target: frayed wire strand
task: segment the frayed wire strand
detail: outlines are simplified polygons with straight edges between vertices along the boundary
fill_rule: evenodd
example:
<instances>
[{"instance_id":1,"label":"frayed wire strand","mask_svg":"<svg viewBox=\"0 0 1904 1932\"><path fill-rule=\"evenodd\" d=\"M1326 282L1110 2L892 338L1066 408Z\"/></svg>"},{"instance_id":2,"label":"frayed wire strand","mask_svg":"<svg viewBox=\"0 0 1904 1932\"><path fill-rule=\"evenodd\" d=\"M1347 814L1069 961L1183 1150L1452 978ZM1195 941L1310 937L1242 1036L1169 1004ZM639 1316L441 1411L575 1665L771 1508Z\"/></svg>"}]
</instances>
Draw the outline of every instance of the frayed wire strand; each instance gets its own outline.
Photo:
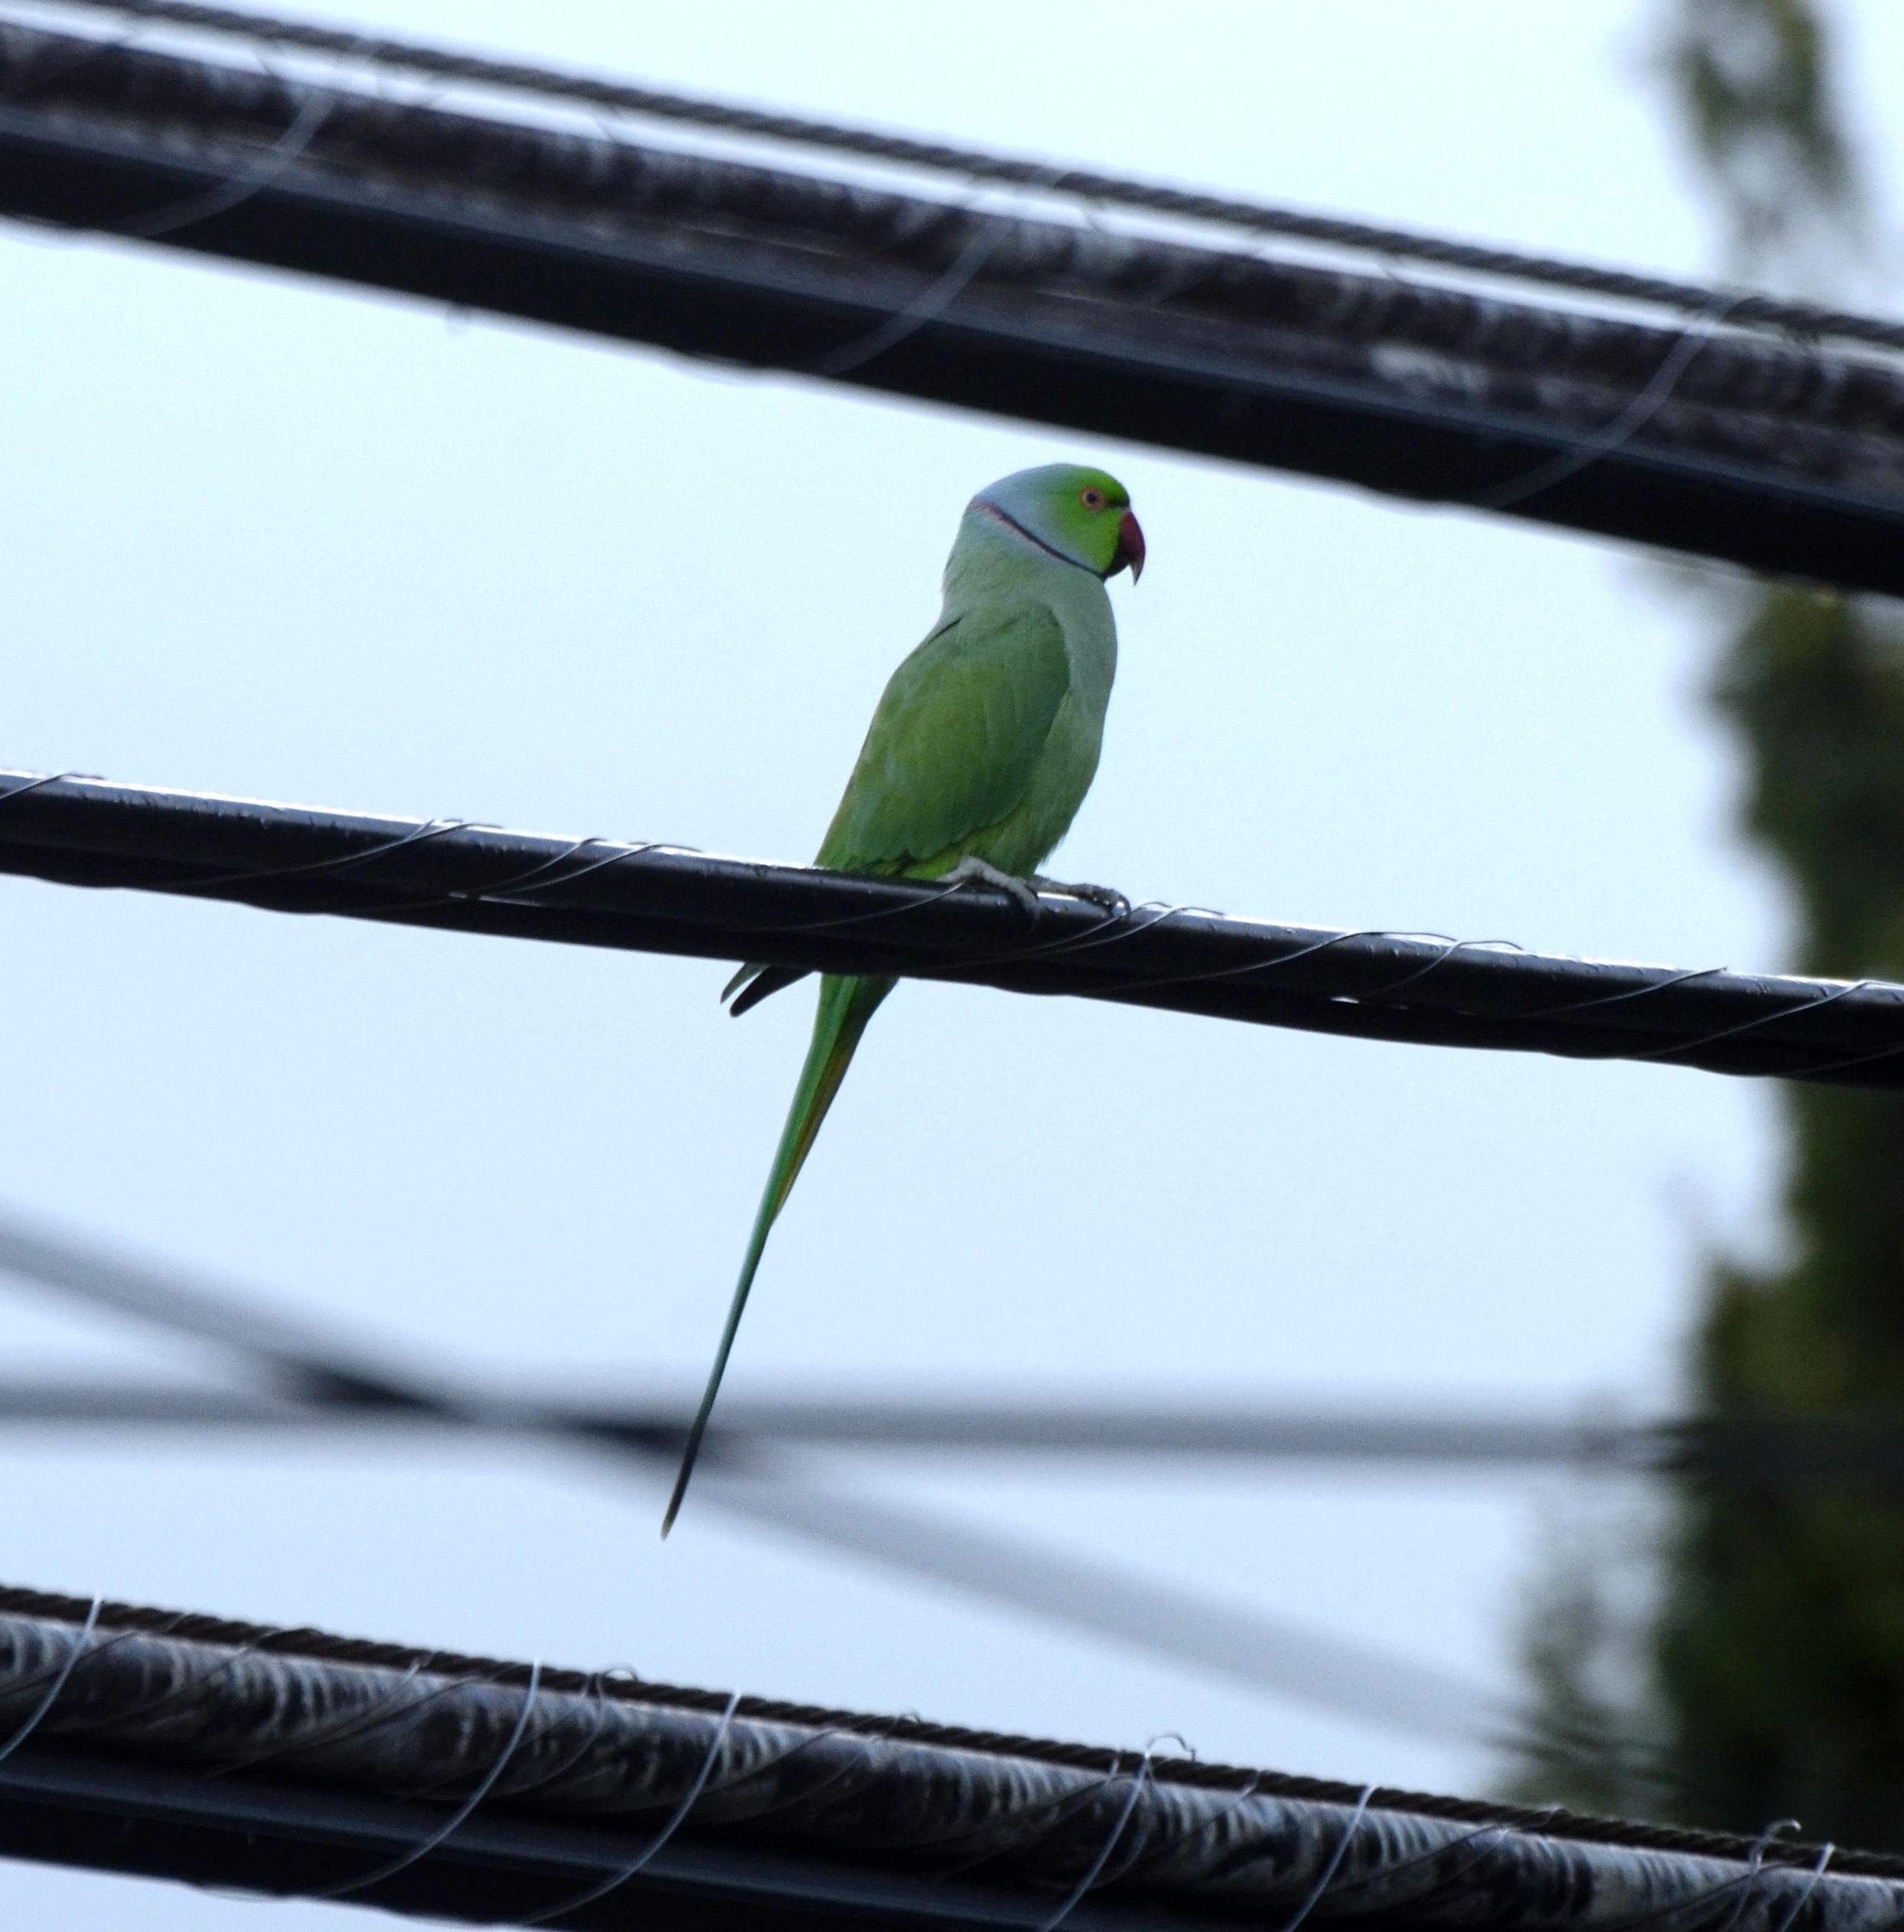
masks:
<instances>
[{"instance_id":1,"label":"frayed wire strand","mask_svg":"<svg viewBox=\"0 0 1904 1932\"><path fill-rule=\"evenodd\" d=\"M1495 1844L1527 1831L1531 1826L1523 1818L1487 1820L1452 1840L1439 1842L1391 1863L1380 1864L1341 1883L1334 1888L1340 1893L1393 1878L1425 1864L1439 1864L1456 1852L1470 1847L1478 1848L1456 1874L1436 1872L1437 1887L1465 1874L1482 1862ZM1547 1807L1533 1814L1537 1822L1531 1828L1537 1831L1557 1816L1561 1807Z\"/></svg>"},{"instance_id":2,"label":"frayed wire strand","mask_svg":"<svg viewBox=\"0 0 1904 1932\"><path fill-rule=\"evenodd\" d=\"M81 780L96 776L71 771L62 771L39 775L0 794L0 806L7 803L22 796L42 789L47 787L73 780Z\"/></svg>"},{"instance_id":3,"label":"frayed wire strand","mask_svg":"<svg viewBox=\"0 0 1904 1932\"><path fill-rule=\"evenodd\" d=\"M301 1895L317 1899L342 1898L373 1885L381 1884L422 1860L446 1841L474 1813L498 1782L525 1735L540 1689L541 1665L539 1659L531 1663L529 1681L513 1728L502 1751L471 1795L454 1812L445 1823L408 1851L370 1872L335 1885L309 1890Z\"/></svg>"},{"instance_id":4,"label":"frayed wire strand","mask_svg":"<svg viewBox=\"0 0 1904 1932\"><path fill-rule=\"evenodd\" d=\"M1834 1844L1828 1840L1821 1847L1817 1859L1810 1869L1805 1885L1774 1932L1790 1932L1800 1912L1808 1901L1822 1879L1835 1850Z\"/></svg>"},{"instance_id":5,"label":"frayed wire strand","mask_svg":"<svg viewBox=\"0 0 1904 1932\"><path fill-rule=\"evenodd\" d=\"M1474 507L1497 510L1521 504L1557 485L1623 447L1664 406L1688 367L1730 312L1747 298L1743 292L1728 294L1717 292L1702 311L1687 323L1647 386L1606 427L1521 476L1475 494L1464 500Z\"/></svg>"},{"instance_id":6,"label":"frayed wire strand","mask_svg":"<svg viewBox=\"0 0 1904 1932\"><path fill-rule=\"evenodd\" d=\"M1837 989L1833 992L1802 1002L1773 1014L1766 1015L1684 1041L1642 1052L1622 1051L1617 1057L1633 1060L1653 1060L1699 1051L1714 1044L1791 1019L1832 1004L1850 995L1883 982L1860 979Z\"/></svg>"},{"instance_id":7,"label":"frayed wire strand","mask_svg":"<svg viewBox=\"0 0 1904 1932\"><path fill-rule=\"evenodd\" d=\"M1264 1774L1260 1771L1250 1772L1242 1789L1229 1795L1229 1802L1209 1816L1188 1826L1173 1836L1162 1838L1157 1844L1139 1849L1120 1868L1117 1877L1123 1878L1139 1866L1153 1865L1224 1823L1260 1793Z\"/></svg>"},{"instance_id":8,"label":"frayed wire strand","mask_svg":"<svg viewBox=\"0 0 1904 1932\"><path fill-rule=\"evenodd\" d=\"M796 372L836 379L859 369L894 347L928 324L969 286L1003 239L1008 224L1001 218L983 220L952 265L912 302L861 337L834 351L795 367Z\"/></svg>"},{"instance_id":9,"label":"frayed wire strand","mask_svg":"<svg viewBox=\"0 0 1904 1932\"><path fill-rule=\"evenodd\" d=\"M500 831L500 826L452 817L432 819L360 851L285 866L249 869L212 875L174 885L156 885L149 889L191 896L213 888L351 869L413 845L432 841L466 830Z\"/></svg>"},{"instance_id":10,"label":"frayed wire strand","mask_svg":"<svg viewBox=\"0 0 1904 1932\"><path fill-rule=\"evenodd\" d=\"M1783 1832L1800 1830L1800 1822L1795 1819L1782 1819L1769 1824L1754 1841L1749 1857L1748 1872L1739 1898L1720 1932L1733 1932L1741 1920L1758 1880L1766 1852L1772 1839Z\"/></svg>"},{"instance_id":11,"label":"frayed wire strand","mask_svg":"<svg viewBox=\"0 0 1904 1932\"><path fill-rule=\"evenodd\" d=\"M1128 1826L1150 1775L1154 1746L1145 1750L1112 1831L1089 1866L1055 1914L1038 1922L1035 1932L1056 1932L1098 1880Z\"/></svg>"},{"instance_id":12,"label":"frayed wire strand","mask_svg":"<svg viewBox=\"0 0 1904 1932\"><path fill-rule=\"evenodd\" d=\"M540 1790L566 1778L595 1751L606 1727L608 1709L608 1683L611 1678L636 1684L641 1681L639 1674L630 1666L616 1666L589 1673L585 1680L584 1693L590 1706L592 1719L586 1734L566 1756L558 1760L540 1775L512 1786L512 1792L517 1794Z\"/></svg>"},{"instance_id":13,"label":"frayed wire strand","mask_svg":"<svg viewBox=\"0 0 1904 1932\"><path fill-rule=\"evenodd\" d=\"M272 185L305 151L334 106L337 96L327 90L313 90L285 133L266 152L222 184L143 216L127 217L103 224L112 233L132 239L149 239L173 234L235 208Z\"/></svg>"},{"instance_id":14,"label":"frayed wire strand","mask_svg":"<svg viewBox=\"0 0 1904 1932\"><path fill-rule=\"evenodd\" d=\"M1531 1010L1518 1016L1526 1020L1547 1018L1653 996L1679 986L1724 974L1730 969L1722 966L1678 972L1645 986Z\"/></svg>"},{"instance_id":15,"label":"frayed wire strand","mask_svg":"<svg viewBox=\"0 0 1904 1932\"><path fill-rule=\"evenodd\" d=\"M667 1846L686 1820L707 1785L729 1733L742 1693L738 1689L731 1692L695 1778L658 1834L643 1849L607 1879L579 1894L515 1921L523 1925L539 1925L598 1901L631 1880Z\"/></svg>"},{"instance_id":16,"label":"frayed wire strand","mask_svg":"<svg viewBox=\"0 0 1904 1932\"><path fill-rule=\"evenodd\" d=\"M412 1699L406 1695L435 1657L433 1652L413 1657L383 1699L367 1709L350 1711L331 1724L289 1741L279 1738L261 1748L234 1755L230 1762L202 1774L208 1780L252 1770L277 1758L330 1747L418 1710L445 1693L443 1686Z\"/></svg>"},{"instance_id":17,"label":"frayed wire strand","mask_svg":"<svg viewBox=\"0 0 1904 1932\"><path fill-rule=\"evenodd\" d=\"M28 1738L51 1712L67 1683L80 1657L86 1653L103 1604L103 1595L94 1595L84 1621L75 1634L71 1648L52 1678L47 1689L24 1721L0 1748L0 1761L9 1757Z\"/></svg>"},{"instance_id":18,"label":"frayed wire strand","mask_svg":"<svg viewBox=\"0 0 1904 1932\"><path fill-rule=\"evenodd\" d=\"M1354 1810L1345 1826L1340 1838L1325 1867L1295 1914L1281 1929L1280 1932L1297 1932L1329 1888L1367 1811L1376 1787L1371 1784L1363 1786Z\"/></svg>"},{"instance_id":19,"label":"frayed wire strand","mask_svg":"<svg viewBox=\"0 0 1904 1932\"><path fill-rule=\"evenodd\" d=\"M1734 1932L1756 1888L1767 1849L1774 1838L1784 1831L1798 1829L1798 1820L1783 1818L1766 1826L1752 1842L1747 1855L1746 1872L1737 1876L1726 1878L1690 1898L1669 1898L1658 1905L1615 1922L1606 1932L1633 1932L1633 1929L1703 1906L1720 1898L1736 1885L1740 1892L1731 1913L1717 1932Z\"/></svg>"}]
</instances>

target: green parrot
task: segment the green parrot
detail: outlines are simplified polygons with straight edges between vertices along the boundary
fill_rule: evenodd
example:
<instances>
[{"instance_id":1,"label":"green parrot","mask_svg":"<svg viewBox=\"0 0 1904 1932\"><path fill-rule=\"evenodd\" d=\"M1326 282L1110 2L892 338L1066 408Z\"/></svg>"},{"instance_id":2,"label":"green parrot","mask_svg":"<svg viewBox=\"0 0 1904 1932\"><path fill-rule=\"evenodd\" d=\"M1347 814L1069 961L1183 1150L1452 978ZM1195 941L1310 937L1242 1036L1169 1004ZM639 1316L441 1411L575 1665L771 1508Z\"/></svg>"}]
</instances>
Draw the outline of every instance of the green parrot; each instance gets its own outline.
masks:
<instances>
[{"instance_id":1,"label":"green parrot","mask_svg":"<svg viewBox=\"0 0 1904 1932\"><path fill-rule=\"evenodd\" d=\"M1017 472L981 490L967 507L945 568L939 621L889 679L815 864L827 869L957 885L976 881L1006 890L1035 912L1038 886L1121 906L1117 894L1040 879L1035 870L1066 832L1094 774L1117 660L1115 624L1104 582L1127 566L1136 581L1145 559L1144 540L1123 487L1099 469L1058 464ZM822 976L814 1029L661 1530L665 1538L680 1510L768 1234L790 1192L871 1016L895 983L890 977ZM723 992L735 1016L805 975L797 969L745 965Z\"/></svg>"}]
</instances>

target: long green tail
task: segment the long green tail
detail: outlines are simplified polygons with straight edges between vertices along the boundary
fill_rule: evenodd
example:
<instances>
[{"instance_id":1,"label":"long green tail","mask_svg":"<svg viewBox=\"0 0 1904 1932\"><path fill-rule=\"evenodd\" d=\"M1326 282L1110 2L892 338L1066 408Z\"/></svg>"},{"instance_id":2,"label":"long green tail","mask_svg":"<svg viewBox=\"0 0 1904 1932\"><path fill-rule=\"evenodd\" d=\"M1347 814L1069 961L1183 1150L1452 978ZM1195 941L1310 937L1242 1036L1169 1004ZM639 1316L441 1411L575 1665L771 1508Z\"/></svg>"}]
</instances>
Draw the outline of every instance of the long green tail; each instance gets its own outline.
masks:
<instances>
[{"instance_id":1,"label":"long green tail","mask_svg":"<svg viewBox=\"0 0 1904 1932\"><path fill-rule=\"evenodd\" d=\"M889 978L826 976L822 978L813 1034L759 1207L705 1392L689 1435L677 1479L662 1523L661 1535L666 1538L681 1507L768 1233L790 1194L871 1016L895 982Z\"/></svg>"}]
</instances>

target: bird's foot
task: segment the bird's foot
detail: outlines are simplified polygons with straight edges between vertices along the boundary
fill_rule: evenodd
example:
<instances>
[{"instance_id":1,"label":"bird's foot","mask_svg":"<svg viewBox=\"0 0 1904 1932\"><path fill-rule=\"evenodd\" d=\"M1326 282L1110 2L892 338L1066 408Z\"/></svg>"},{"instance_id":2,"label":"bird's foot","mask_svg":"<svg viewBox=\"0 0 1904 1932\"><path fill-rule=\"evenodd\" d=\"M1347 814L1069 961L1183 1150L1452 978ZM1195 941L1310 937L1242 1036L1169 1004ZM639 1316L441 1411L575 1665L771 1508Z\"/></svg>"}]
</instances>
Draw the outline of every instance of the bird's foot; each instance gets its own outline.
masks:
<instances>
[{"instance_id":1,"label":"bird's foot","mask_svg":"<svg viewBox=\"0 0 1904 1932\"><path fill-rule=\"evenodd\" d=\"M1035 875L1031 882L1039 890L1074 898L1089 904L1108 914L1120 917L1129 914L1132 907L1127 897L1116 889L1087 883L1065 882Z\"/></svg>"},{"instance_id":2,"label":"bird's foot","mask_svg":"<svg viewBox=\"0 0 1904 1932\"><path fill-rule=\"evenodd\" d=\"M1039 913L1036 881L1028 882L1025 879L1003 872L970 853L961 858L954 868L941 875L937 883L953 890L972 884L983 885L1003 892L1035 922Z\"/></svg>"}]
</instances>

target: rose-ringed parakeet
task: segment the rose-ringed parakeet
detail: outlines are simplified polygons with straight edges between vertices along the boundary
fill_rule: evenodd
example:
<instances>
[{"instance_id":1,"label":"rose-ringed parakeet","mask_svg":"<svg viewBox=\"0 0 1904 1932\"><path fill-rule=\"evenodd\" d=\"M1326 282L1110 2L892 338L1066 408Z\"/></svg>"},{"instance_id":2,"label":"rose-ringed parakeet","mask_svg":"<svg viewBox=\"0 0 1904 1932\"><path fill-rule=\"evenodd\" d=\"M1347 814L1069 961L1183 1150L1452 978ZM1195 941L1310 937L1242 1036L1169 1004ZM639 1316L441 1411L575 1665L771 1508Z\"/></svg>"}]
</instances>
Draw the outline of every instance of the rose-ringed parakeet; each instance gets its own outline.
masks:
<instances>
[{"instance_id":1,"label":"rose-ringed parakeet","mask_svg":"<svg viewBox=\"0 0 1904 1932\"><path fill-rule=\"evenodd\" d=\"M829 869L958 885L974 880L1002 887L1034 905L1038 867L1064 835L1094 777L1117 660L1115 627L1104 582L1127 566L1136 579L1144 562L1144 541L1123 486L1100 470L1060 464L1017 472L980 491L967 507L946 565L939 621L888 681L816 863ZM789 1194L870 1017L895 984L890 978L823 976L813 1034L760 1204L715 1359L662 1526L666 1536L680 1509L768 1233ZM791 969L745 966L726 988L735 1016L804 975Z\"/></svg>"}]
</instances>

